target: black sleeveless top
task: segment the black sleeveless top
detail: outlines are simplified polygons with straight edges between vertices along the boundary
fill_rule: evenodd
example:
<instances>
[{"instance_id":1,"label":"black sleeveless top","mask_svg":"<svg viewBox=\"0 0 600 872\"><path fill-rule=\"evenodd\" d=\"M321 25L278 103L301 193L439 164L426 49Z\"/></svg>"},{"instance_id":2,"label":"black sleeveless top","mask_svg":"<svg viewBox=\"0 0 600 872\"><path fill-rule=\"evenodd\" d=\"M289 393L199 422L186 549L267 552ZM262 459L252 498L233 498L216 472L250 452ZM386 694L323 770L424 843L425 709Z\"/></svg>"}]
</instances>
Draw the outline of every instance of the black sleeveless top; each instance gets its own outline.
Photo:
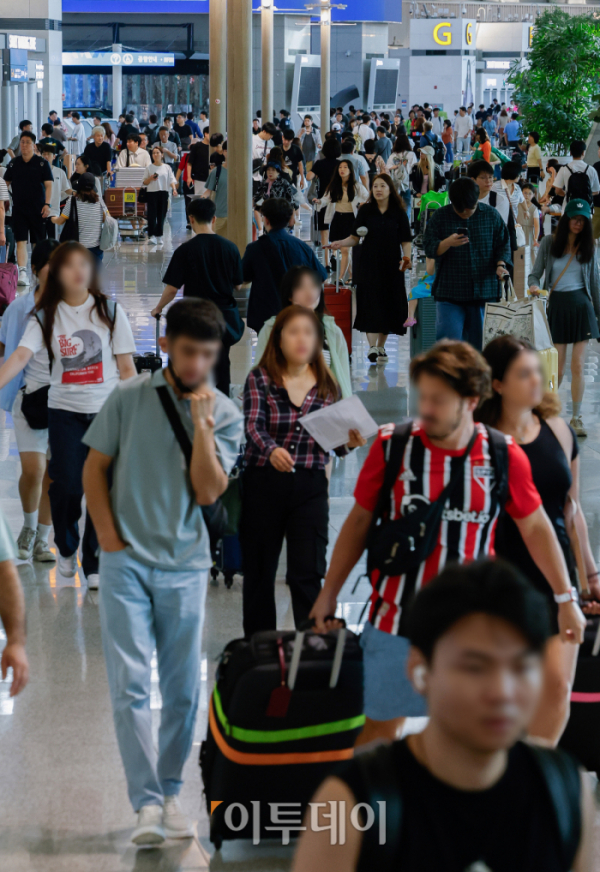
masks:
<instances>
[{"instance_id":1,"label":"black sleeveless top","mask_svg":"<svg viewBox=\"0 0 600 872\"><path fill-rule=\"evenodd\" d=\"M564 516L564 507L572 482L571 470L564 451L554 433L545 421L540 420L541 427L538 436L532 442L520 445L530 461L533 480L542 500L543 506L554 528L563 551L571 577L574 578L574 562ZM502 513L498 523L495 541L495 553L517 566L539 591L545 595L551 607L551 612L555 633L558 632L557 617L557 609L550 586L530 555L515 523L506 513ZM578 456L577 437L571 428L573 443L572 460Z\"/></svg>"},{"instance_id":2,"label":"black sleeveless top","mask_svg":"<svg viewBox=\"0 0 600 872\"><path fill-rule=\"evenodd\" d=\"M488 869L492 872L569 872L561 856L562 848L555 821L556 815L544 780L530 752L519 742L509 751L507 768L498 782L489 789L478 791L459 790L439 780L415 759L404 740L393 743L392 752L402 797L402 820L397 861L392 868L402 872L466 872ZM352 791L358 802L369 803L369 795L355 759L335 773ZM576 769L576 764L568 758L569 764ZM388 820L387 827L394 825Z\"/></svg>"}]
</instances>

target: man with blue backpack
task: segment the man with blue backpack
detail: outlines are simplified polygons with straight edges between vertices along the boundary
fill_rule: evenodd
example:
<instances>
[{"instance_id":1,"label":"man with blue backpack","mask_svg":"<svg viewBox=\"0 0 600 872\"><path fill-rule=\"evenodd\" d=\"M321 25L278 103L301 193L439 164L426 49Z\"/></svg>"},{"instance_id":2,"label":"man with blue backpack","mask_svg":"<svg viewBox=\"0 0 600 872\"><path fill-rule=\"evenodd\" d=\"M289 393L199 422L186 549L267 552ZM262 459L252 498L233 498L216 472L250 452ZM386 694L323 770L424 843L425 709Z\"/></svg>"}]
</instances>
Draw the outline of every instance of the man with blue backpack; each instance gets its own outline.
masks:
<instances>
[{"instance_id":1,"label":"man with blue backpack","mask_svg":"<svg viewBox=\"0 0 600 872\"><path fill-rule=\"evenodd\" d=\"M445 148L444 144L439 136L432 131L433 125L431 121L424 121L424 132L421 138L419 145L420 148L431 146L434 150L434 162L438 165L442 165L445 160Z\"/></svg>"}]
</instances>

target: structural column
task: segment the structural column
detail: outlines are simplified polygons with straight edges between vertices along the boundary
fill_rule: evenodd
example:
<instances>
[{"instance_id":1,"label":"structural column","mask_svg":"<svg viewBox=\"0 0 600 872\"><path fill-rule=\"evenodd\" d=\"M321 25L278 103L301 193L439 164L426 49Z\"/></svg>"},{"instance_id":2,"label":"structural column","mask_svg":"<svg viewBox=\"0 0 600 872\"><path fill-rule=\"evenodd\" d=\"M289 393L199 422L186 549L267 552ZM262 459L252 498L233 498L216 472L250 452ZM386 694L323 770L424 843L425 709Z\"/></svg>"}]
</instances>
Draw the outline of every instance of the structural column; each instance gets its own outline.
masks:
<instances>
[{"instance_id":1,"label":"structural column","mask_svg":"<svg viewBox=\"0 0 600 872\"><path fill-rule=\"evenodd\" d=\"M121 114L124 108L123 104L122 81L122 66L120 62L112 65L112 89L113 115L116 119ZM122 55L122 44L112 44L112 53Z\"/></svg>"},{"instance_id":2,"label":"structural column","mask_svg":"<svg viewBox=\"0 0 600 872\"><path fill-rule=\"evenodd\" d=\"M226 134L227 126L227 0L210 0L209 12L209 128L211 133L221 133Z\"/></svg>"},{"instance_id":3,"label":"structural column","mask_svg":"<svg viewBox=\"0 0 600 872\"><path fill-rule=\"evenodd\" d=\"M262 0L261 7L261 47L262 67L261 90L261 117L263 123L273 121L273 36L274 16L272 0Z\"/></svg>"},{"instance_id":4,"label":"structural column","mask_svg":"<svg viewBox=\"0 0 600 872\"><path fill-rule=\"evenodd\" d=\"M320 121L321 134L323 138L330 127L330 93L331 67L330 62L331 40L331 8L329 5L320 9L321 67L321 79L320 88L321 92L320 103L321 116Z\"/></svg>"},{"instance_id":5,"label":"structural column","mask_svg":"<svg viewBox=\"0 0 600 872\"><path fill-rule=\"evenodd\" d=\"M27 83L28 99L27 117L32 123L33 129L37 136L39 135L42 121L38 120L37 113L37 94L38 90L37 85L37 81Z\"/></svg>"},{"instance_id":6,"label":"structural column","mask_svg":"<svg viewBox=\"0 0 600 872\"><path fill-rule=\"evenodd\" d=\"M227 78L228 134L228 212L227 237L236 244L243 256L247 244L251 241L252 199L252 133L252 0L227 0Z\"/></svg>"}]
</instances>

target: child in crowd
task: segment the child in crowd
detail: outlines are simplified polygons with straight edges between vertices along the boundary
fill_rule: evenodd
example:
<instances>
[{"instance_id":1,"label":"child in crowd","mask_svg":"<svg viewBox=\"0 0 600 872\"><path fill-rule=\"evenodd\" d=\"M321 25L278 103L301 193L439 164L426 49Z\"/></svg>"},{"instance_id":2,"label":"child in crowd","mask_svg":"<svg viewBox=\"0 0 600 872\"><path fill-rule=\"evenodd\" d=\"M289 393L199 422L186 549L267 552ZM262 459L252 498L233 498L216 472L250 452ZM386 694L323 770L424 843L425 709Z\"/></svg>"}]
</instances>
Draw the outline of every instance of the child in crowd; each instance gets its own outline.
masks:
<instances>
[{"instance_id":1,"label":"child in crowd","mask_svg":"<svg viewBox=\"0 0 600 872\"><path fill-rule=\"evenodd\" d=\"M417 324L416 313L417 305L419 299L430 297L433 284L435 277L435 258L426 258L426 272L421 281L414 286L410 291L408 297L408 318L404 323L404 327L409 328Z\"/></svg>"}]
</instances>

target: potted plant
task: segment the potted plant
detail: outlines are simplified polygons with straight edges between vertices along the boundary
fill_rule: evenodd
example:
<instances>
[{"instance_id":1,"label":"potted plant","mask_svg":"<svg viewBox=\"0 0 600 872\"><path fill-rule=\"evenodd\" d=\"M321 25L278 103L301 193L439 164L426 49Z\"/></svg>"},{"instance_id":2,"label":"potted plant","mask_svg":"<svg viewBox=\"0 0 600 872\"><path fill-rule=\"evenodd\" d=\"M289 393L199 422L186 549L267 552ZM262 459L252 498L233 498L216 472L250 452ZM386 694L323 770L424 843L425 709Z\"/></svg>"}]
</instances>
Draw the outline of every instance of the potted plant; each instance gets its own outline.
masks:
<instances>
[{"instance_id":1,"label":"potted plant","mask_svg":"<svg viewBox=\"0 0 600 872\"><path fill-rule=\"evenodd\" d=\"M540 145L546 152L556 156L568 155L570 141L574 139L586 139L592 127L591 111L597 107L600 47L600 32L597 21L590 16L572 16L556 6L540 15L536 22L530 51L526 61L516 60L509 71L508 82L514 86L514 95L525 132L534 130L540 134Z\"/></svg>"}]
</instances>

